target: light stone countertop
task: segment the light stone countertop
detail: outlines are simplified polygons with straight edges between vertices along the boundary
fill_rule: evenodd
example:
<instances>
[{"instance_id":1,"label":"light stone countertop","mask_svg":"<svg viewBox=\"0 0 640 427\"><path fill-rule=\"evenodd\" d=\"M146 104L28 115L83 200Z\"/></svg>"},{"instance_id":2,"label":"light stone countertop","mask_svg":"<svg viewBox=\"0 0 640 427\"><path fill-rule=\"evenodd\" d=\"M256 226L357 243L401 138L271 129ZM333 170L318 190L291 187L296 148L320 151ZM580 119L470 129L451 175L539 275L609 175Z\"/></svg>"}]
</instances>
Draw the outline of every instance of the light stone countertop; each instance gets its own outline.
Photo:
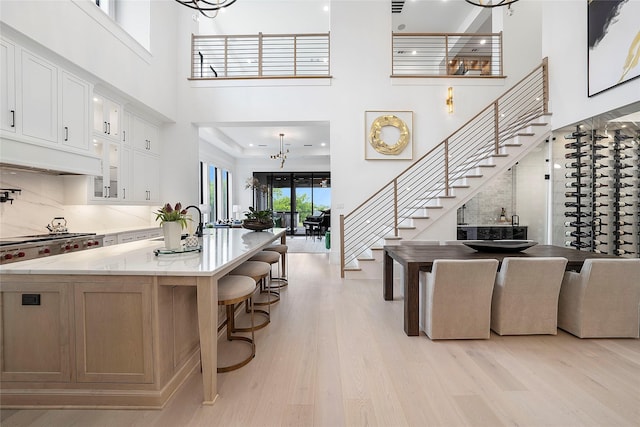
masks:
<instances>
[{"instance_id":1,"label":"light stone countertop","mask_svg":"<svg viewBox=\"0 0 640 427\"><path fill-rule=\"evenodd\" d=\"M240 228L215 228L205 230L205 234L202 238L202 251L177 254L165 254L155 255L153 250L164 248L164 242L160 240L144 240L77 252L12 263L0 267L0 274L55 274L122 275L191 276L209 276L217 273L239 258L251 252L255 252L275 241L279 242L286 229L276 228L261 232L257 232Z\"/></svg>"}]
</instances>

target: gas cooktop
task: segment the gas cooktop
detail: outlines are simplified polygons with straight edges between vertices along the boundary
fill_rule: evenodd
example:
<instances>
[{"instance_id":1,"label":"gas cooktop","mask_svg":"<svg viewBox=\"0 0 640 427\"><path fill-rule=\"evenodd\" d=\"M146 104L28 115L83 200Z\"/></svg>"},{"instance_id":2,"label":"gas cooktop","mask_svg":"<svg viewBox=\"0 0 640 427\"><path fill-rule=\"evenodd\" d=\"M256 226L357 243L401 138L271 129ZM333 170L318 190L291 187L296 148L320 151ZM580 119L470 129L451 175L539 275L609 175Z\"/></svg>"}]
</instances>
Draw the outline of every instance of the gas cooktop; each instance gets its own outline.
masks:
<instances>
[{"instance_id":1,"label":"gas cooktop","mask_svg":"<svg viewBox=\"0 0 640 427\"><path fill-rule=\"evenodd\" d=\"M50 241L62 239L66 239L82 237L89 236L95 236L97 233L52 233L48 234L34 235L0 238L0 246L12 245L19 244Z\"/></svg>"}]
</instances>

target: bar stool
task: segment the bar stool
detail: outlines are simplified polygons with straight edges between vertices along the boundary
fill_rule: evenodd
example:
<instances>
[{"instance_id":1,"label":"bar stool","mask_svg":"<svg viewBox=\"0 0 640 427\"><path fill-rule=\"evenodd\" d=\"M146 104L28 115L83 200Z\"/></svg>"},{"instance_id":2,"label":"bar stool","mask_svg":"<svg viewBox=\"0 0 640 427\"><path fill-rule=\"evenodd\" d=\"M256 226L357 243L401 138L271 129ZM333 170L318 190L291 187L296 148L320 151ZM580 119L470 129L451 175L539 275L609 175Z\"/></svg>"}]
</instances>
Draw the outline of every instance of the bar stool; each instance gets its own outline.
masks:
<instances>
[{"instance_id":1,"label":"bar stool","mask_svg":"<svg viewBox=\"0 0 640 427\"><path fill-rule=\"evenodd\" d=\"M271 271L271 267L268 263L256 261L246 261L230 272L229 275L236 276L244 276L250 278L254 281L254 285L259 286L262 291L264 284ZM255 313L261 314L265 316L265 321L257 325L253 324L249 327L234 327L233 332L246 332L259 330L267 326L270 322L270 306L266 303L262 303L259 305L267 305L268 310L254 309ZM249 311L249 301L252 307L259 304L254 302L252 297L245 304L247 314Z\"/></svg>"},{"instance_id":2,"label":"bar stool","mask_svg":"<svg viewBox=\"0 0 640 427\"><path fill-rule=\"evenodd\" d=\"M251 338L231 334L235 331L234 304L248 301L257 289L257 283L249 277L241 276L232 276L228 275L221 278L218 282L218 305L222 305L226 306L226 337L228 341L232 341L236 340L248 342L251 348L251 354L246 358L234 364L217 368L217 372L220 373L236 370L250 362L255 356L255 339L253 329L251 329ZM254 320L254 312L253 305L251 305L251 323L253 328Z\"/></svg>"},{"instance_id":3,"label":"bar stool","mask_svg":"<svg viewBox=\"0 0 640 427\"><path fill-rule=\"evenodd\" d=\"M264 249L266 251L273 251L279 253L280 257L281 267L281 271L279 271L280 276L273 278L271 279L278 282L281 284L274 286L272 284L272 288L279 289L284 287L288 285L288 266L286 262L286 258L288 247L286 244L274 244Z\"/></svg>"},{"instance_id":4,"label":"bar stool","mask_svg":"<svg viewBox=\"0 0 640 427\"><path fill-rule=\"evenodd\" d=\"M271 267L274 263L279 265L280 257L279 253L272 251L267 251L263 250L263 251L257 253L248 259L251 261L255 261L268 263ZM279 292L272 290L271 282L272 276L270 270L269 275L269 288L265 291L276 298L274 299L269 298L268 302L256 302L256 305L263 305L272 304L278 302L280 298Z\"/></svg>"}]
</instances>

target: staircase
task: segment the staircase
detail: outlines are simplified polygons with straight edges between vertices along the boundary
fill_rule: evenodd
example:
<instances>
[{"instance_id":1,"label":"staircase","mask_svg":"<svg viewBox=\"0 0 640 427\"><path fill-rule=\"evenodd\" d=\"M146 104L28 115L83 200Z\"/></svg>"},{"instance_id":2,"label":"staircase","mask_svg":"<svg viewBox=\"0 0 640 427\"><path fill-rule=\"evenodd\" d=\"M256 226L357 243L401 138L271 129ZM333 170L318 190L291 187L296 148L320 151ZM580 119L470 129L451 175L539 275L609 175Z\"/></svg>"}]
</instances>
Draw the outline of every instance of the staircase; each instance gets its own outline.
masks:
<instances>
[{"instance_id":1,"label":"staircase","mask_svg":"<svg viewBox=\"0 0 640 427\"><path fill-rule=\"evenodd\" d=\"M453 212L477 193L484 184L513 165L546 138L550 132L548 105L548 81L547 58L539 66L492 103L348 214L340 216L340 234L341 278L348 272L351 276L363 271L362 264L381 264L381 255L376 254L386 244L392 244L402 239L409 239L421 233L448 212Z\"/></svg>"}]
</instances>

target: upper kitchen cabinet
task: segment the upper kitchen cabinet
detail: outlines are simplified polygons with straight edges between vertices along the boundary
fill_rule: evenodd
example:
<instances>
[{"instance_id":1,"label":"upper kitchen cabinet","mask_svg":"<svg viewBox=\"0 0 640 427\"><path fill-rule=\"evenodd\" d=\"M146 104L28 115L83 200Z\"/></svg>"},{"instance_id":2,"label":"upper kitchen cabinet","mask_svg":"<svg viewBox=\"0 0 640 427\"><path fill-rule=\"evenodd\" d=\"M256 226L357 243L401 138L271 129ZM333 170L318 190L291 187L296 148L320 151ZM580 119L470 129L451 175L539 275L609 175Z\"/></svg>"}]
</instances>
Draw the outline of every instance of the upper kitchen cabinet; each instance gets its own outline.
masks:
<instances>
[{"instance_id":1,"label":"upper kitchen cabinet","mask_svg":"<svg viewBox=\"0 0 640 427\"><path fill-rule=\"evenodd\" d=\"M62 119L60 141L67 147L75 149L88 150L90 137L89 128L89 101L90 87L88 83L65 71L61 72L61 104L60 109Z\"/></svg>"},{"instance_id":2,"label":"upper kitchen cabinet","mask_svg":"<svg viewBox=\"0 0 640 427\"><path fill-rule=\"evenodd\" d=\"M15 82L15 45L0 38L0 129L4 131L15 133L16 129L15 122L16 105Z\"/></svg>"},{"instance_id":3,"label":"upper kitchen cabinet","mask_svg":"<svg viewBox=\"0 0 640 427\"><path fill-rule=\"evenodd\" d=\"M57 143L58 139L58 71L56 66L22 48L21 53L21 70L19 106L16 111L16 122L20 129L23 136L38 141Z\"/></svg>"},{"instance_id":4,"label":"upper kitchen cabinet","mask_svg":"<svg viewBox=\"0 0 640 427\"><path fill-rule=\"evenodd\" d=\"M134 148L158 155L160 153L159 140L159 134L158 127L134 115L132 116L133 144Z\"/></svg>"},{"instance_id":5,"label":"upper kitchen cabinet","mask_svg":"<svg viewBox=\"0 0 640 427\"><path fill-rule=\"evenodd\" d=\"M104 96L94 92L93 99L93 130L95 134L100 134L102 137L109 138L120 141L120 136L121 130L120 126L121 114L121 106L116 102Z\"/></svg>"}]
</instances>

